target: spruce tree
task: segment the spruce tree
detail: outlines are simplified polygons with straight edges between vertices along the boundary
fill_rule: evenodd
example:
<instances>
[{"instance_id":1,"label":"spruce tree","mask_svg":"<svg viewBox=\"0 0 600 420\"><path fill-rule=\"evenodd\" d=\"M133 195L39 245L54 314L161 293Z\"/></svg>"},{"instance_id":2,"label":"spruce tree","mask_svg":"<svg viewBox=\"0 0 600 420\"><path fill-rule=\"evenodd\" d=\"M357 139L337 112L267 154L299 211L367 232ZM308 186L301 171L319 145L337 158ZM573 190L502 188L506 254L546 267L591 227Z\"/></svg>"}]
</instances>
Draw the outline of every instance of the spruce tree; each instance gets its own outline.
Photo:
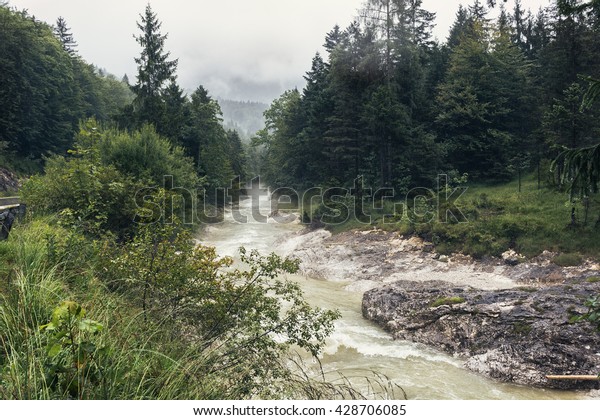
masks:
<instances>
[{"instance_id":1,"label":"spruce tree","mask_svg":"<svg viewBox=\"0 0 600 420\"><path fill-rule=\"evenodd\" d=\"M140 15L141 21L137 25L142 34L134 37L142 48L141 55L134 60L138 66L137 82L132 88L136 96L134 103L134 114L137 120L138 124L151 123L160 131L162 121L164 121L165 107L163 96L166 85L171 81L175 80L175 76L178 60L169 60L170 53L165 51L165 41L168 35L162 35L160 31L161 23L148 3L144 15Z\"/></svg>"},{"instance_id":2,"label":"spruce tree","mask_svg":"<svg viewBox=\"0 0 600 420\"><path fill-rule=\"evenodd\" d=\"M74 39L73 35L64 18L63 17L59 17L54 28L54 32L57 37L61 42L64 49L69 55L74 56L77 54L77 49L76 51L77 44Z\"/></svg>"}]
</instances>

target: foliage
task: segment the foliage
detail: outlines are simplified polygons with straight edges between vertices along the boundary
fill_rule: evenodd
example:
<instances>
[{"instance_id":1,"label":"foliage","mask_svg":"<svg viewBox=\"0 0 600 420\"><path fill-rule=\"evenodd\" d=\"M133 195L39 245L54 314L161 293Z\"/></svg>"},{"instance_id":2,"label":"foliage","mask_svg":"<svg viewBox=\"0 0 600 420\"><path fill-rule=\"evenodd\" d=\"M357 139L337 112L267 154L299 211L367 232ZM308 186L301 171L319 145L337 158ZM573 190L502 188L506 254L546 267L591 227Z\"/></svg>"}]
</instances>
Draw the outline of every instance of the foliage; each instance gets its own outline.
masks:
<instances>
[{"instance_id":1,"label":"foliage","mask_svg":"<svg viewBox=\"0 0 600 420\"><path fill-rule=\"evenodd\" d=\"M231 163L240 159L242 151L240 147L234 151L231 147L230 138L222 125L222 113L217 101L211 98L208 91L200 85L191 96L191 100L188 106L190 117L183 131L182 143L187 151L188 155L193 157L200 175L205 176L209 188L227 187L235 175Z\"/></svg>"},{"instance_id":2,"label":"foliage","mask_svg":"<svg viewBox=\"0 0 600 420\"><path fill-rule=\"evenodd\" d=\"M69 395L73 398L83 399L88 383L99 383L103 374L101 365L106 362L100 358L109 352L107 348L98 348L94 336L102 332L103 326L97 322L85 317L86 312L80 305L72 301L66 301L54 309L50 323L40 326L41 331L47 333L46 358L46 380L51 389L58 388L60 393Z\"/></svg>"},{"instance_id":3,"label":"foliage","mask_svg":"<svg viewBox=\"0 0 600 420\"><path fill-rule=\"evenodd\" d=\"M77 138L75 148L67 158L57 156L47 159L45 175L35 175L23 185L22 195L33 212L55 212L60 214L63 223L78 227L83 233L100 236L110 232L122 238L131 234L134 227L133 220L148 213L140 210L150 205L154 212L151 219L158 221L168 208L158 207L166 203L173 207L173 194L164 191L175 188L180 190L186 206L192 208L196 201L195 192L200 182L190 160L184 156L182 149L173 146L166 140L158 136L151 127L144 127L141 131L128 134L112 129L102 129L94 120L83 123ZM138 193L144 193L144 202L139 202ZM170 182L165 186L165 176ZM158 208L162 211L157 214Z\"/></svg>"},{"instance_id":4,"label":"foliage","mask_svg":"<svg viewBox=\"0 0 600 420\"><path fill-rule=\"evenodd\" d=\"M586 197L593 193L597 193L600 185L600 144L594 146L587 148L566 150L560 155L553 164L553 169L555 169L560 165L561 169L559 181L564 185L568 185L569 190L573 199L575 196Z\"/></svg>"},{"instance_id":5,"label":"foliage","mask_svg":"<svg viewBox=\"0 0 600 420\"><path fill-rule=\"evenodd\" d=\"M132 241L120 247L103 245L103 276L110 288L126 291L140 304L146 315L157 320L167 317L175 323L181 323L187 328L194 328L193 334L209 348L217 342L224 348L218 351L232 366L244 359L247 364L254 363L253 369L264 369L265 360L281 357L283 350L293 343L317 356L337 317L337 313L312 309L304 302L299 285L280 278L280 276L298 271L298 261L280 258L274 254L264 257L253 251L240 250L242 263L247 265L246 269L224 270L232 265L230 258L219 259L212 248L197 246L191 239L188 232L180 230L173 225L143 227ZM280 338L276 342L272 335L276 335Z\"/></svg>"},{"instance_id":6,"label":"foliage","mask_svg":"<svg viewBox=\"0 0 600 420\"><path fill-rule=\"evenodd\" d=\"M307 367L288 363L292 350L303 348L312 355L319 352L337 314L308 307L298 287L283 276L297 269L297 261L249 252L242 252L246 266L235 269L229 266L231 260L217 258L213 249L194 246L187 231L164 225L155 236L151 228L139 233L132 242L125 244L102 241L92 244L82 237L78 247L57 248L46 239L56 235L55 243L69 231L53 225L52 219L38 219L15 228L8 241L0 243L0 362L0 396L4 399L184 399L305 398L362 397L347 384L337 385L313 378ZM144 311L136 294L141 290L134 278L152 278L152 302ZM78 252L87 257L84 271L67 262L79 259ZM152 254L155 243L160 253ZM81 281L72 282L74 276L81 277ZM87 255L90 248L95 250L94 255Z\"/></svg>"},{"instance_id":7,"label":"foliage","mask_svg":"<svg viewBox=\"0 0 600 420\"><path fill-rule=\"evenodd\" d=\"M142 49L140 57L134 59L138 67L137 82L132 88L136 95L133 106L134 118L139 127L143 123L152 124L160 131L165 117L165 105L162 97L167 83L175 80L175 71L177 67L178 60L169 60L170 53L164 51L164 46L167 36L160 33L161 23L149 4L147 4L144 14L140 16L141 22L136 23L142 34L135 37Z\"/></svg>"},{"instance_id":8,"label":"foliage","mask_svg":"<svg viewBox=\"0 0 600 420\"><path fill-rule=\"evenodd\" d=\"M553 263L562 267L571 267L580 265L583 261L581 255L574 253L564 253L555 257L552 261Z\"/></svg>"},{"instance_id":9,"label":"foliage","mask_svg":"<svg viewBox=\"0 0 600 420\"><path fill-rule=\"evenodd\" d=\"M600 296L594 296L587 299L584 304L588 308L588 312L585 314L572 317L572 321L578 322L581 321L587 321L595 327L599 333L600 331Z\"/></svg>"},{"instance_id":10,"label":"foliage","mask_svg":"<svg viewBox=\"0 0 600 420\"><path fill-rule=\"evenodd\" d=\"M56 36L60 41L65 51L71 56L75 56L77 52L76 48L78 44L75 42L70 26L69 28L66 21L61 15L57 20L54 28L54 32Z\"/></svg>"},{"instance_id":11,"label":"foliage","mask_svg":"<svg viewBox=\"0 0 600 420\"><path fill-rule=\"evenodd\" d=\"M6 6L0 6L0 108L0 142L7 142L11 150L20 158L38 159L46 153L64 153L72 144L72 134L80 118L95 116L104 120L131 101L127 87L74 56L55 35L51 27L38 21L25 11L19 12L10 9ZM64 27L59 36L67 37L68 28Z\"/></svg>"}]
</instances>

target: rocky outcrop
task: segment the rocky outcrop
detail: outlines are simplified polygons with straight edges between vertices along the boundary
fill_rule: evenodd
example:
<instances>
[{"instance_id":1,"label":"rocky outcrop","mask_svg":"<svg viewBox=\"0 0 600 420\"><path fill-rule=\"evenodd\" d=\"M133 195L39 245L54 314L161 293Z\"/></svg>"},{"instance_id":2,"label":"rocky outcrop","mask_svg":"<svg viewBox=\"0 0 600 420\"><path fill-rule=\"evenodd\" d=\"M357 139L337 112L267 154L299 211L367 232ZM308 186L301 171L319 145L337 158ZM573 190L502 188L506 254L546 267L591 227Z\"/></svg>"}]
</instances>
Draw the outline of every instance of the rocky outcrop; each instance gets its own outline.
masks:
<instances>
[{"instance_id":1,"label":"rocky outcrop","mask_svg":"<svg viewBox=\"0 0 600 420\"><path fill-rule=\"evenodd\" d=\"M20 184L15 174L3 168L0 168L0 192L16 192L19 188Z\"/></svg>"},{"instance_id":2,"label":"rocky outcrop","mask_svg":"<svg viewBox=\"0 0 600 420\"><path fill-rule=\"evenodd\" d=\"M469 369L499 380L526 385L560 388L596 388L599 382L580 382L548 381L545 376L550 374L567 375L600 373L600 336L588 323L571 323L570 316L587 312L583 302L590 296L600 294L600 284L583 279L572 279L562 284L542 287L527 287L498 291L486 291L440 282L417 282L403 281L373 289L364 294L362 308L364 317L373 321L391 333L395 339L424 343L453 355L466 358L465 364Z\"/></svg>"}]
</instances>

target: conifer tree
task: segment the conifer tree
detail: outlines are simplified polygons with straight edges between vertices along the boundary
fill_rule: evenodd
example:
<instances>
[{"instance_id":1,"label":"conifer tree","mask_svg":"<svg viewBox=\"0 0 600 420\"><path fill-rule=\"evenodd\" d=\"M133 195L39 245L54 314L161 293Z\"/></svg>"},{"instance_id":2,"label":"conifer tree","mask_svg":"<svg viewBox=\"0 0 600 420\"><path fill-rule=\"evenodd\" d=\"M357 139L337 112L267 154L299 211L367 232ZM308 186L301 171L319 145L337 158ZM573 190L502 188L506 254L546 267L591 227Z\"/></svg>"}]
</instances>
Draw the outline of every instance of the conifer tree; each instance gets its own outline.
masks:
<instances>
[{"instance_id":1,"label":"conifer tree","mask_svg":"<svg viewBox=\"0 0 600 420\"><path fill-rule=\"evenodd\" d=\"M73 57L77 54L77 49L76 51L77 44L74 39L73 35L64 18L59 16L56 23L56 27L54 28L54 32L57 37L61 42L65 51Z\"/></svg>"},{"instance_id":2,"label":"conifer tree","mask_svg":"<svg viewBox=\"0 0 600 420\"><path fill-rule=\"evenodd\" d=\"M164 91L169 82L174 81L178 60L169 60L170 53L165 51L165 42L168 35L162 35L160 31L162 23L158 19L148 3L144 15L140 15L141 22L136 23L142 34L134 37L142 48L141 55L134 60L138 66L137 82L132 88L136 96L134 103L134 114L137 119L138 124L149 123L154 124L158 131L161 132L161 124L164 118L165 108L163 97Z\"/></svg>"}]
</instances>

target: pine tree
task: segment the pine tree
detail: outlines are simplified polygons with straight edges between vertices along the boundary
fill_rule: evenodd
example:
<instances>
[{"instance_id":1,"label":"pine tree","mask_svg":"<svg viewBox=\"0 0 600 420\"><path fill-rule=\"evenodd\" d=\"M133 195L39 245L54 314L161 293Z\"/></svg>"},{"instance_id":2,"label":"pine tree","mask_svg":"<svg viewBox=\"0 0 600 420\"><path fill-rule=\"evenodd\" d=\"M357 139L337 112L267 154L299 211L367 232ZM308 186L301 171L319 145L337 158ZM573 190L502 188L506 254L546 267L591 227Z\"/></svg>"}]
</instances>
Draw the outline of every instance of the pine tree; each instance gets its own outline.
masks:
<instances>
[{"instance_id":1,"label":"pine tree","mask_svg":"<svg viewBox=\"0 0 600 420\"><path fill-rule=\"evenodd\" d=\"M226 133L222 125L222 113L218 102L211 98L207 90L203 86L199 86L191 95L189 107L189 115L187 119L187 125L183 133L182 142L188 154L194 158L200 175L204 176L210 188L226 187L235 175L231 166L231 156Z\"/></svg>"},{"instance_id":2,"label":"pine tree","mask_svg":"<svg viewBox=\"0 0 600 420\"><path fill-rule=\"evenodd\" d=\"M334 27L326 36L325 42L323 46L329 54L331 54L340 41L342 36L339 25L335 25Z\"/></svg>"},{"instance_id":3,"label":"pine tree","mask_svg":"<svg viewBox=\"0 0 600 420\"><path fill-rule=\"evenodd\" d=\"M164 102L164 109L163 120L159 126L160 129L159 134L170 139L175 143L180 144L182 139L184 126L188 117L186 106L188 102L185 94L175 80L172 80L162 94L162 98Z\"/></svg>"},{"instance_id":4,"label":"pine tree","mask_svg":"<svg viewBox=\"0 0 600 420\"><path fill-rule=\"evenodd\" d=\"M134 114L137 118L138 124L152 123L160 133L160 126L164 119L165 107L162 96L166 85L171 81L175 80L175 76L178 60L169 60L170 53L164 51L167 35L160 34L161 23L149 4L146 7L144 15L140 15L141 22L136 23L142 34L134 37L142 48L141 56L134 59L138 67L137 82L132 88L136 96L134 103Z\"/></svg>"},{"instance_id":5,"label":"pine tree","mask_svg":"<svg viewBox=\"0 0 600 420\"><path fill-rule=\"evenodd\" d=\"M458 10L456 14L455 20L450 30L447 42L447 46L452 49L458 45L464 33L466 32L469 25L468 10L461 5L460 5Z\"/></svg>"},{"instance_id":6,"label":"pine tree","mask_svg":"<svg viewBox=\"0 0 600 420\"><path fill-rule=\"evenodd\" d=\"M74 39L73 35L64 18L63 17L59 17L54 28L54 32L57 37L61 42L64 49L69 55L73 57L77 54L77 49L76 51L77 44Z\"/></svg>"}]
</instances>

